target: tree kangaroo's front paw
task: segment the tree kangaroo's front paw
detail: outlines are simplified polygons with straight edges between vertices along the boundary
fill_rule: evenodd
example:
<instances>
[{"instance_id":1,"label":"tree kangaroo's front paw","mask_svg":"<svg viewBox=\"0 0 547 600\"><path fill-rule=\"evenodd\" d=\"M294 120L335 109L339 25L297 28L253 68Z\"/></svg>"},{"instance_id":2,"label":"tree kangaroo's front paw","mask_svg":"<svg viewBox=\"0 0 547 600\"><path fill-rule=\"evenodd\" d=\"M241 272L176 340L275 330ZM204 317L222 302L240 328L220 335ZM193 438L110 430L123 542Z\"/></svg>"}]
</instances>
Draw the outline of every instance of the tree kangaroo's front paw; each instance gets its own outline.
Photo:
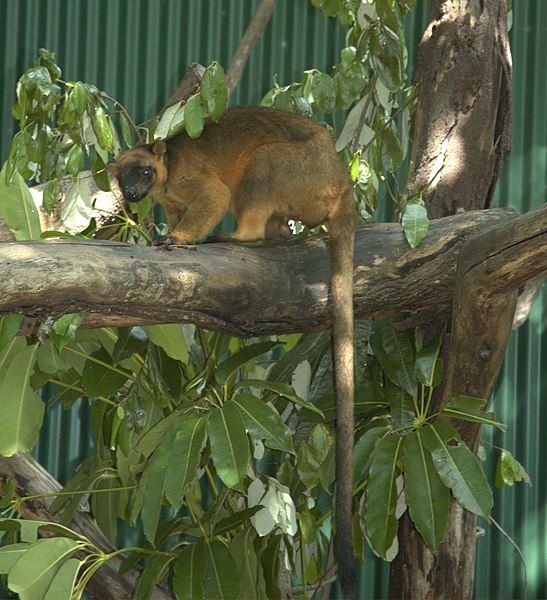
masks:
<instances>
[{"instance_id":1,"label":"tree kangaroo's front paw","mask_svg":"<svg viewBox=\"0 0 547 600\"><path fill-rule=\"evenodd\" d=\"M166 250L171 250L175 246L184 246L190 243L180 239L169 235L166 236L159 236L153 241L153 245L161 247Z\"/></svg>"}]
</instances>

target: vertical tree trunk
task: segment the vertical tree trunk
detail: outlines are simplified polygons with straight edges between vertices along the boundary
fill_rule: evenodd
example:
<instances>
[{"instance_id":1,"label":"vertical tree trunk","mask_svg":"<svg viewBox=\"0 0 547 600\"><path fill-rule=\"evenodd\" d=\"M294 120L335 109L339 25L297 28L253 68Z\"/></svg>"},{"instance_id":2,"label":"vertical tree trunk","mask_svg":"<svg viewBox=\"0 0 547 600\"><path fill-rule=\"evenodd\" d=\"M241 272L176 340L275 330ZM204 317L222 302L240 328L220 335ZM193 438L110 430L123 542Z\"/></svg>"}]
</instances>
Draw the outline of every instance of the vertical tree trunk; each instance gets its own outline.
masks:
<instances>
[{"instance_id":1,"label":"vertical tree trunk","mask_svg":"<svg viewBox=\"0 0 547 600\"><path fill-rule=\"evenodd\" d=\"M507 0L432 0L430 18L418 52L415 79L421 86L414 126L412 160L409 188L411 195L422 192L430 218L440 218L461 210L481 209L489 206L501 168L504 154L510 147L511 109L511 62L507 34ZM436 557L428 550L406 513L399 525L399 554L390 567L390 599L472 599L476 540L476 517L452 501L446 536ZM482 329L465 348L450 345L450 332L444 340L445 366L458 364L459 355L446 356L447 346L454 353L464 352L469 356L483 356L485 346L494 358L483 374L478 368L473 373L472 390L460 389L464 382L452 379L435 397L431 412L436 412L452 395L465 394L489 398L509 334L514 306L514 293L504 307L498 300L473 303L473 308L483 312L484 318L476 318ZM480 428L473 426L461 432L472 448L476 446ZM436 332L442 324L432 321L426 328L430 334Z\"/></svg>"}]
</instances>

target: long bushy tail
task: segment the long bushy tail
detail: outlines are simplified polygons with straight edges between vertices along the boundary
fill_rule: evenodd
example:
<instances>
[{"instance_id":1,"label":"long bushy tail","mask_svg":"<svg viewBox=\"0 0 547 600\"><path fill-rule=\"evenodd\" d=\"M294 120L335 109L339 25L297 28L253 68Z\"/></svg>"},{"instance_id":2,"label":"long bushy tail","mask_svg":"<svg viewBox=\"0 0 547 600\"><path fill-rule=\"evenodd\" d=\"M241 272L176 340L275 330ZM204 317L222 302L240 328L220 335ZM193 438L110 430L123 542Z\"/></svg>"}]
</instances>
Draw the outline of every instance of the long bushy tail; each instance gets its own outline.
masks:
<instances>
[{"instance_id":1,"label":"long bushy tail","mask_svg":"<svg viewBox=\"0 0 547 600\"><path fill-rule=\"evenodd\" d=\"M353 266L356 214L352 212L329 220L329 232L331 248L332 279L333 333L333 354L336 397L336 479L335 512L336 533L335 540L335 555L338 565L338 575L345 600L356 598L356 572L352 530L353 480L354 418L354 353L353 334L354 328L353 305Z\"/></svg>"}]
</instances>

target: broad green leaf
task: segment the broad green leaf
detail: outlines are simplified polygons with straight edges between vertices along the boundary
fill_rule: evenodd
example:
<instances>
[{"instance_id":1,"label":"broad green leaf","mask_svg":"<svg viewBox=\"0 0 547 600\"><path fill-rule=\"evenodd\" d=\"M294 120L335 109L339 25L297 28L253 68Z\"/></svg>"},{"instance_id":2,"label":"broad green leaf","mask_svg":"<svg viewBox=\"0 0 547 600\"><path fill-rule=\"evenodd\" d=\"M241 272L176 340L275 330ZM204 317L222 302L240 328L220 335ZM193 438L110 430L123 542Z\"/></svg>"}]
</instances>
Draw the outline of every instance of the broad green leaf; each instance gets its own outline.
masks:
<instances>
[{"instance_id":1,"label":"broad green leaf","mask_svg":"<svg viewBox=\"0 0 547 600\"><path fill-rule=\"evenodd\" d=\"M325 418L323 413L320 409L310 402L306 402L296 395L292 387L287 384L254 379L247 379L241 381L234 386L235 391L246 387L262 389L271 391L278 395L283 397L289 400L296 405L306 409L315 413L323 419Z\"/></svg>"},{"instance_id":2,"label":"broad green leaf","mask_svg":"<svg viewBox=\"0 0 547 600\"><path fill-rule=\"evenodd\" d=\"M92 217L92 213L93 209L92 204L91 193L88 185L84 180L78 179L72 186L67 193L63 202L63 207L61 211L61 219L65 225L68 233L79 233L87 227Z\"/></svg>"},{"instance_id":3,"label":"broad green leaf","mask_svg":"<svg viewBox=\"0 0 547 600\"><path fill-rule=\"evenodd\" d=\"M280 344L280 342L266 341L268 342L261 342L247 346L232 356L221 363L217 368L215 374L215 379L219 385L224 385L229 378L241 368L245 365L253 361L260 356L264 355L272 349Z\"/></svg>"},{"instance_id":4,"label":"broad green leaf","mask_svg":"<svg viewBox=\"0 0 547 600\"><path fill-rule=\"evenodd\" d=\"M417 353L415 361L415 370L416 376L419 382L429 387L434 387L439 384L435 380L435 367L437 362L443 335L443 330L441 330L434 338L430 344L423 348Z\"/></svg>"},{"instance_id":5,"label":"broad green leaf","mask_svg":"<svg viewBox=\"0 0 547 600\"><path fill-rule=\"evenodd\" d=\"M7 315L0 317L0 353L8 344L14 337L19 330L19 329L23 316L16 314L12 315Z\"/></svg>"},{"instance_id":6,"label":"broad green leaf","mask_svg":"<svg viewBox=\"0 0 547 600\"><path fill-rule=\"evenodd\" d=\"M245 392L239 394L232 400L238 407L246 427L251 436L256 439L263 439L268 447L288 452L294 453L294 449L290 429L282 422L278 413L266 403L255 396Z\"/></svg>"},{"instance_id":7,"label":"broad green leaf","mask_svg":"<svg viewBox=\"0 0 547 600\"><path fill-rule=\"evenodd\" d=\"M450 506L450 496L448 488L444 485L436 471L429 451L424 447L420 429L412 432L405 436L404 449L404 467L405 495L411 518L418 531L431 551L436 553L439 545L443 539Z\"/></svg>"},{"instance_id":8,"label":"broad green leaf","mask_svg":"<svg viewBox=\"0 0 547 600\"><path fill-rule=\"evenodd\" d=\"M185 106L180 103L176 103L176 104L169 106L164 112L154 132L154 139L164 139L176 135L184 130L184 122Z\"/></svg>"},{"instance_id":9,"label":"broad green leaf","mask_svg":"<svg viewBox=\"0 0 547 600\"><path fill-rule=\"evenodd\" d=\"M163 438L147 463L139 485L139 489L143 495L143 501L141 515L144 533L148 541L154 544L155 536L159 520L164 493L164 489L167 476L167 467L173 441L176 432L172 428Z\"/></svg>"},{"instance_id":10,"label":"broad green leaf","mask_svg":"<svg viewBox=\"0 0 547 600\"><path fill-rule=\"evenodd\" d=\"M8 576L8 588L19 595L20 600L35 600L43 598L52 580L59 570L64 562L79 550L80 545L73 540L65 538L50 538L37 541L30 546L24 554L10 570Z\"/></svg>"},{"instance_id":11,"label":"broad green leaf","mask_svg":"<svg viewBox=\"0 0 547 600\"><path fill-rule=\"evenodd\" d=\"M60 352L69 343L75 339L79 327L83 319L83 313L70 313L64 315L54 322L50 337L59 350Z\"/></svg>"},{"instance_id":12,"label":"broad green leaf","mask_svg":"<svg viewBox=\"0 0 547 600\"><path fill-rule=\"evenodd\" d=\"M134 130L126 116L121 112L119 116L120 122L120 126L123 140L126 146L130 149L133 145L134 135Z\"/></svg>"},{"instance_id":13,"label":"broad green leaf","mask_svg":"<svg viewBox=\"0 0 547 600\"><path fill-rule=\"evenodd\" d=\"M240 579L237 567L227 547L222 543L218 541L214 541L210 543L206 542L206 570L203 585L205 596L208 600L218 600L231 599L238 600L240 597Z\"/></svg>"},{"instance_id":14,"label":"broad green leaf","mask_svg":"<svg viewBox=\"0 0 547 600\"><path fill-rule=\"evenodd\" d=\"M402 218L402 225L405 237L412 248L416 248L420 243L427 233L429 228L429 221L426 208L423 203L413 202L407 202L405 206Z\"/></svg>"},{"instance_id":15,"label":"broad green leaf","mask_svg":"<svg viewBox=\"0 0 547 600\"><path fill-rule=\"evenodd\" d=\"M392 382L406 390L413 398L417 398L417 384L414 370L415 352L409 332L395 329L391 318L376 320L376 329L370 340L374 352L387 376Z\"/></svg>"},{"instance_id":16,"label":"broad green leaf","mask_svg":"<svg viewBox=\"0 0 547 600\"><path fill-rule=\"evenodd\" d=\"M205 433L205 426L206 420L204 416L192 416L182 417L176 428L176 435L172 444L168 463L167 478L165 485L165 494L167 499L176 510L180 508L182 501L183 488L196 476L196 471L199 463L200 453Z\"/></svg>"},{"instance_id":17,"label":"broad green leaf","mask_svg":"<svg viewBox=\"0 0 547 600\"><path fill-rule=\"evenodd\" d=\"M508 429L506 425L497 421L493 412L483 412L487 404L485 400L468 396L457 396L448 402L443 409L442 412L456 418L468 421L481 423L495 426L504 432Z\"/></svg>"},{"instance_id":18,"label":"broad green leaf","mask_svg":"<svg viewBox=\"0 0 547 600\"><path fill-rule=\"evenodd\" d=\"M185 105L185 110L184 114L185 126L186 131L191 138L196 138L200 136L203 130L205 123L206 111L203 105L199 94L193 94L187 101Z\"/></svg>"},{"instance_id":19,"label":"broad green leaf","mask_svg":"<svg viewBox=\"0 0 547 600\"><path fill-rule=\"evenodd\" d=\"M263 551L260 558L260 562L262 567L266 586L266 593L265 597L271 600L279 600L283 597L278 586L279 563L280 553L280 546L283 536L277 534L269 543Z\"/></svg>"},{"instance_id":20,"label":"broad green leaf","mask_svg":"<svg viewBox=\"0 0 547 600\"><path fill-rule=\"evenodd\" d=\"M382 134L383 157L385 166L389 171L394 172L400 167L403 160L403 150L395 127L387 127Z\"/></svg>"},{"instance_id":21,"label":"broad green leaf","mask_svg":"<svg viewBox=\"0 0 547 600\"><path fill-rule=\"evenodd\" d=\"M374 427L366 431L356 442L354 450L354 483L358 482L364 475L367 467L373 455L375 447L379 439L388 429L384 426L377 427Z\"/></svg>"},{"instance_id":22,"label":"broad green leaf","mask_svg":"<svg viewBox=\"0 0 547 600\"><path fill-rule=\"evenodd\" d=\"M82 149L79 145L75 145L71 151L68 157L67 164L67 172L73 176L75 176L83 170L84 164L84 154Z\"/></svg>"},{"instance_id":23,"label":"broad green leaf","mask_svg":"<svg viewBox=\"0 0 547 600\"><path fill-rule=\"evenodd\" d=\"M233 514L219 521L215 526L212 534L220 536L238 527L247 521L259 511L263 507L259 506L254 506Z\"/></svg>"},{"instance_id":24,"label":"broad green leaf","mask_svg":"<svg viewBox=\"0 0 547 600\"><path fill-rule=\"evenodd\" d=\"M365 526L372 548L385 559L396 537L397 531L397 520L395 514L397 502L397 494L396 479L399 471L398 462L402 456L403 444L403 437L393 434L385 437L379 441L373 455L366 491L365 510Z\"/></svg>"},{"instance_id":25,"label":"broad green leaf","mask_svg":"<svg viewBox=\"0 0 547 600\"><path fill-rule=\"evenodd\" d=\"M112 360L115 365L126 359L131 357L135 354L142 354L146 351L147 345L145 341L132 334L132 328L118 328L118 336L112 352Z\"/></svg>"},{"instance_id":26,"label":"broad green leaf","mask_svg":"<svg viewBox=\"0 0 547 600\"><path fill-rule=\"evenodd\" d=\"M30 386L30 377L33 373L38 345L26 346L17 353L6 369L5 375L0 382L0 400L2 411L3 426L0 432L0 454L4 456L11 456L17 452L27 452L34 446L38 439L44 413L44 404L42 400Z\"/></svg>"},{"instance_id":27,"label":"broad green leaf","mask_svg":"<svg viewBox=\"0 0 547 600\"><path fill-rule=\"evenodd\" d=\"M200 84L200 89L202 100L205 104L208 112L213 120L217 122L224 112L226 108L228 95L228 90L224 70L215 60L204 72Z\"/></svg>"},{"instance_id":28,"label":"broad green leaf","mask_svg":"<svg viewBox=\"0 0 547 600\"><path fill-rule=\"evenodd\" d=\"M29 543L17 543L6 545L0 548L0 574L7 574L13 566L19 560L29 547Z\"/></svg>"},{"instance_id":29,"label":"broad green leaf","mask_svg":"<svg viewBox=\"0 0 547 600\"><path fill-rule=\"evenodd\" d=\"M139 439L134 448L146 458L150 456L165 433L174 426L176 421L177 421L182 417L178 411L173 411L166 417L160 420Z\"/></svg>"},{"instance_id":30,"label":"broad green leaf","mask_svg":"<svg viewBox=\"0 0 547 600\"><path fill-rule=\"evenodd\" d=\"M97 186L100 190L108 192L111 190L109 177L107 172L106 165L103 159L98 152L94 152L91 167L91 171L95 182Z\"/></svg>"},{"instance_id":31,"label":"broad green leaf","mask_svg":"<svg viewBox=\"0 0 547 600\"><path fill-rule=\"evenodd\" d=\"M63 360L57 349L51 340L46 340L44 344L42 344L37 353L37 362L39 370L44 373L51 374L57 374L70 368L70 365Z\"/></svg>"},{"instance_id":32,"label":"broad green leaf","mask_svg":"<svg viewBox=\"0 0 547 600\"><path fill-rule=\"evenodd\" d=\"M390 414L394 428L398 428L407 427L412 424L416 415L415 412L413 399L403 388L393 384L387 380L385 389L387 398L389 400L390 408Z\"/></svg>"},{"instance_id":33,"label":"broad green leaf","mask_svg":"<svg viewBox=\"0 0 547 600\"><path fill-rule=\"evenodd\" d=\"M238 487L247 469L250 456L249 449L249 444L243 420L236 405L232 402L228 402L222 409L216 409L210 412L207 423L207 431L209 436L212 459L218 475L227 487L234 488Z\"/></svg>"},{"instance_id":34,"label":"broad green leaf","mask_svg":"<svg viewBox=\"0 0 547 600\"><path fill-rule=\"evenodd\" d=\"M0 352L0 386L4 379L8 368L13 361L16 355L22 351L27 346L25 338L22 336L18 336L12 338Z\"/></svg>"},{"instance_id":35,"label":"broad green leaf","mask_svg":"<svg viewBox=\"0 0 547 600\"><path fill-rule=\"evenodd\" d=\"M162 580L170 564L173 560L172 556L159 554L151 557L140 576L135 590L131 600L148 600L152 598L155 586Z\"/></svg>"},{"instance_id":36,"label":"broad green leaf","mask_svg":"<svg viewBox=\"0 0 547 600\"><path fill-rule=\"evenodd\" d=\"M112 152L114 149L114 139L113 135L106 112L102 107L98 107L91 111L90 117L94 133L101 148Z\"/></svg>"},{"instance_id":37,"label":"broad green leaf","mask_svg":"<svg viewBox=\"0 0 547 600\"><path fill-rule=\"evenodd\" d=\"M184 363L188 363L188 349L183 335L181 326L176 324L159 324L161 325L145 326L143 328L151 342L161 347L166 353L169 356Z\"/></svg>"},{"instance_id":38,"label":"broad green leaf","mask_svg":"<svg viewBox=\"0 0 547 600\"><path fill-rule=\"evenodd\" d=\"M44 531L48 531L64 538L76 541L84 541L87 539L72 530L60 524L47 521L37 521L26 519L4 518L0 518L0 531L19 532L20 537L22 542L36 542L38 539L38 535Z\"/></svg>"},{"instance_id":39,"label":"broad green leaf","mask_svg":"<svg viewBox=\"0 0 547 600\"><path fill-rule=\"evenodd\" d=\"M256 533L251 527L238 533L232 540L230 544L230 552L238 568L241 583L240 586L240 598L267 598L264 580L258 554L255 548Z\"/></svg>"},{"instance_id":40,"label":"broad green leaf","mask_svg":"<svg viewBox=\"0 0 547 600\"><path fill-rule=\"evenodd\" d=\"M205 561L206 557L205 544L202 542L197 542L183 548L173 563L173 590L177 600L203 600L203 581L205 573Z\"/></svg>"},{"instance_id":41,"label":"broad green leaf","mask_svg":"<svg viewBox=\"0 0 547 600\"><path fill-rule=\"evenodd\" d=\"M40 222L37 209L27 186L22 176L18 173L14 174L13 179L10 183L6 183L6 166L0 172L0 214L3 218L6 225L14 235L16 240L21 240L40 239L41 231Z\"/></svg>"},{"instance_id":42,"label":"broad green leaf","mask_svg":"<svg viewBox=\"0 0 547 600\"><path fill-rule=\"evenodd\" d=\"M432 454L433 463L445 486L450 487L455 498L463 507L472 512L487 519L491 508L493 504L492 493L477 458L462 440L458 432L448 421L440 420L433 425L427 425L424 429L422 438L425 446Z\"/></svg>"},{"instance_id":43,"label":"broad green leaf","mask_svg":"<svg viewBox=\"0 0 547 600\"><path fill-rule=\"evenodd\" d=\"M43 600L53 600L68 599L72 598L72 594L80 568L83 563L79 560L75 558L70 558L68 561L64 562L57 572L49 586Z\"/></svg>"},{"instance_id":44,"label":"broad green leaf","mask_svg":"<svg viewBox=\"0 0 547 600\"><path fill-rule=\"evenodd\" d=\"M523 481L529 485L531 485L531 481L529 476L520 462L516 460L508 450L503 450L497 464L495 479L496 486L500 489L505 485L509 486L509 487L514 485L515 481Z\"/></svg>"},{"instance_id":45,"label":"broad green leaf","mask_svg":"<svg viewBox=\"0 0 547 600\"><path fill-rule=\"evenodd\" d=\"M117 371L111 364L111 358L105 349L101 348L91 354L84 367L82 375L82 385L86 390L89 397L104 396L108 396L114 393L124 385L128 377Z\"/></svg>"},{"instance_id":46,"label":"broad green leaf","mask_svg":"<svg viewBox=\"0 0 547 600\"><path fill-rule=\"evenodd\" d=\"M94 517L98 525L101 530L112 544L116 545L117 524L116 519L120 512L120 503L122 499L121 492L115 491L112 492L102 491L98 493L91 494L91 504ZM94 489L105 490L121 487L121 481L115 477L106 476L99 479Z\"/></svg>"}]
</instances>

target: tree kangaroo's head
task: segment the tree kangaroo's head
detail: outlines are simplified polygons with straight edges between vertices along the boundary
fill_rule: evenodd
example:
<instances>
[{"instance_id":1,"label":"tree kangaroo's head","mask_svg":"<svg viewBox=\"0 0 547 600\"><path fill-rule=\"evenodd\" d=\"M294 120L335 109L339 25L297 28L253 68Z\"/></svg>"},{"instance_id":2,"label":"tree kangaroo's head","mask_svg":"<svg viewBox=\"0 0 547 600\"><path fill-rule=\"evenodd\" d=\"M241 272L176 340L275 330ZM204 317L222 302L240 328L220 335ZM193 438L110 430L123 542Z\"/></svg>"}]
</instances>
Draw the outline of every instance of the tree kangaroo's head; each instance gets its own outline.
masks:
<instances>
[{"instance_id":1,"label":"tree kangaroo's head","mask_svg":"<svg viewBox=\"0 0 547 600\"><path fill-rule=\"evenodd\" d=\"M149 194L158 189L165 183L167 176L166 144L164 140L158 140L151 144L138 145L120 155L115 162L109 164L108 169L111 175L117 179L121 191L125 200L131 202L136 202L143 199Z\"/></svg>"}]
</instances>

